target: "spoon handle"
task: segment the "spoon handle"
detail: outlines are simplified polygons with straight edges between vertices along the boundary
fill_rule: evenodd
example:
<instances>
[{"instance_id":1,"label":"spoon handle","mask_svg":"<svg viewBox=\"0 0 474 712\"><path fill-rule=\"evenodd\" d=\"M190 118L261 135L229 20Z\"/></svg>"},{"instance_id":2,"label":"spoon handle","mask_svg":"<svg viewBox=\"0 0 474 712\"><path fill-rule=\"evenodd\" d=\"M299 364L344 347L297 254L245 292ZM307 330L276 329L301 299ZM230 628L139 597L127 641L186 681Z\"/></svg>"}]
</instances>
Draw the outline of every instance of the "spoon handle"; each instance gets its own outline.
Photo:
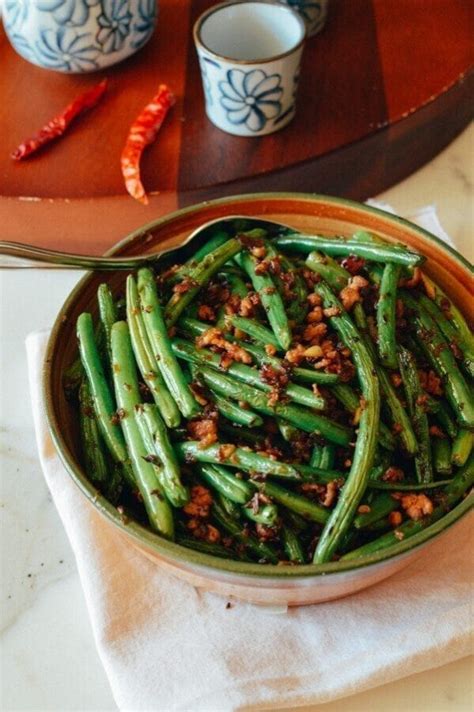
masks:
<instances>
[{"instance_id":1,"label":"spoon handle","mask_svg":"<svg viewBox=\"0 0 474 712\"><path fill-rule=\"evenodd\" d=\"M115 257L98 257L66 253L14 242L0 241L0 269L45 269L50 269L109 270L132 269L143 265L150 261L150 256L125 258Z\"/></svg>"}]
</instances>

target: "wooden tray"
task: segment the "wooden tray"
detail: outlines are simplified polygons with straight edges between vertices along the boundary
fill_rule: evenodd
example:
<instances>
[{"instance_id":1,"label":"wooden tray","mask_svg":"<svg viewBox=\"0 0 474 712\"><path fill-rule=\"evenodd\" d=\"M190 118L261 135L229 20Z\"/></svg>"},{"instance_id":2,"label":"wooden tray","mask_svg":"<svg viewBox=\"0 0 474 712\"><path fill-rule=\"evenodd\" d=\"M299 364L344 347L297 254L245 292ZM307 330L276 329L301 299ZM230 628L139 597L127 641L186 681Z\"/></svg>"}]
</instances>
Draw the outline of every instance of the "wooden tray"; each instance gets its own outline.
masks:
<instances>
[{"instance_id":1,"label":"wooden tray","mask_svg":"<svg viewBox=\"0 0 474 712\"><path fill-rule=\"evenodd\" d=\"M271 136L253 139L230 136L217 129L205 118L199 69L190 31L195 18L212 3L208 0L161 0L158 28L150 43L136 56L106 72L111 87L103 103L71 129L68 137L25 163L17 164L7 158L9 150L39 127L81 90L97 82L101 75L62 75L29 65L12 50L4 34L0 33L0 77L2 156L0 164L0 214L4 237L82 251L102 251L130 230L172 209L214 197L263 190L322 192L360 199L379 193L429 160L455 137L471 119L474 81L471 34L473 5L462 0L331 0L329 19L324 32L308 41L304 54L297 117L287 128ZM125 196L118 159L131 120L165 80L179 98L155 144L147 150L142 166L143 180L152 198L146 208Z\"/></svg>"}]
</instances>

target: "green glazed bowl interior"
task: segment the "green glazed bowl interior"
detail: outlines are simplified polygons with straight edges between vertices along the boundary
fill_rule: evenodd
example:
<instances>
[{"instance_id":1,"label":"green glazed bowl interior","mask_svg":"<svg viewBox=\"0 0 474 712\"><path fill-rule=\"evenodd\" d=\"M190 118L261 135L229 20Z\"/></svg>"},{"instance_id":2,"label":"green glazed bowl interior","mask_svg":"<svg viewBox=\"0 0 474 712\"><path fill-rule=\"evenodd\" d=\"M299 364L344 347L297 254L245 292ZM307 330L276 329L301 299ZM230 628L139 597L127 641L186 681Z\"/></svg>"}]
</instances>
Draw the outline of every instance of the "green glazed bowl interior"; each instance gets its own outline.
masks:
<instances>
[{"instance_id":1,"label":"green glazed bowl interior","mask_svg":"<svg viewBox=\"0 0 474 712\"><path fill-rule=\"evenodd\" d=\"M416 535L379 552L354 560L294 566L263 565L223 559L189 549L169 541L134 521L125 521L115 507L100 494L87 478L80 462L77 413L65 397L62 384L62 374L77 356L75 324L78 315L83 311L90 311L96 316L96 291L100 282L107 281L114 293L121 293L127 273L112 273L88 273L73 290L60 311L50 337L44 369L44 382L46 409L49 430L60 457L72 479L96 509L140 548L171 561L244 577L265 577L277 581L351 571L407 554L455 524L472 507L471 496L467 497L441 519ZM262 193L220 199L189 207L153 221L122 240L108 254L128 256L168 250L174 245L182 245L186 238L195 228L209 220L232 215L246 215L276 220L301 230L320 234L349 236L357 229L364 228L377 233L389 241L398 241L416 248L428 258L423 268L448 294L459 307L468 304L473 294L472 270L468 262L456 251L423 229L381 210L340 198L309 194L285 193ZM182 247L172 255L174 259L188 256L199 245L193 241L192 245ZM173 258L165 254L161 260L168 261Z\"/></svg>"}]
</instances>

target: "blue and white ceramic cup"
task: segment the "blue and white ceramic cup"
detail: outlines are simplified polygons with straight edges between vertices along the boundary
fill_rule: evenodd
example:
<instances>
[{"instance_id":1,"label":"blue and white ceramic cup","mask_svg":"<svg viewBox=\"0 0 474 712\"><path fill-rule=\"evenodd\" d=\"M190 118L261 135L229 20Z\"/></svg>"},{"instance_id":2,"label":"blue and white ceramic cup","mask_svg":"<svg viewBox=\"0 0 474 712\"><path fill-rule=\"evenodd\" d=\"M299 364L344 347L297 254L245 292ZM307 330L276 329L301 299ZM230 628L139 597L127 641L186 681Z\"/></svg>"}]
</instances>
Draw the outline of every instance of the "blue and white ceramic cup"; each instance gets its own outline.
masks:
<instances>
[{"instance_id":1,"label":"blue and white ceramic cup","mask_svg":"<svg viewBox=\"0 0 474 712\"><path fill-rule=\"evenodd\" d=\"M41 67L65 73L77 73L92 72L117 63L139 50L151 37L156 25L158 4L157 0L3 0L3 20L5 29L11 43L17 52L27 60Z\"/></svg>"},{"instance_id":2,"label":"blue and white ceramic cup","mask_svg":"<svg viewBox=\"0 0 474 712\"><path fill-rule=\"evenodd\" d=\"M211 122L224 131L236 135L250 137L270 134L286 126L295 115L297 89L300 63L305 37L305 25L297 13L279 2L271 2L264 0L246 0L216 5L200 16L194 27L194 38L200 63L205 99L206 113Z\"/></svg>"}]
</instances>

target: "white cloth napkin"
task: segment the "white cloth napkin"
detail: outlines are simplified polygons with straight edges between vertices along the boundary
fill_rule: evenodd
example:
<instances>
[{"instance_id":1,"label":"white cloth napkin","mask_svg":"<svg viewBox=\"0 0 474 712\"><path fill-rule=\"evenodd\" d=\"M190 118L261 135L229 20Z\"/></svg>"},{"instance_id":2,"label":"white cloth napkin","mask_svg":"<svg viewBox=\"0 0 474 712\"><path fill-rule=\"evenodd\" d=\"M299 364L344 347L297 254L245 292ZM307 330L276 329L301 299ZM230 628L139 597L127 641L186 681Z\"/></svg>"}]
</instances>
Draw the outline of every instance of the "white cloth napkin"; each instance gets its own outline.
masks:
<instances>
[{"instance_id":1,"label":"white cloth napkin","mask_svg":"<svg viewBox=\"0 0 474 712\"><path fill-rule=\"evenodd\" d=\"M41 466L74 551L98 649L119 709L130 711L219 711L298 706L324 702L345 696L467 656L472 650L473 610L472 585L473 557L472 518L467 518L432 546L428 560L424 557L381 584L346 599L287 611L280 614L237 601L228 609L224 598L199 591L167 574L118 537L111 525L100 517L79 492L59 461L47 431L41 388L41 371L47 332L29 335L27 345L32 402ZM423 225L439 234L439 225L433 208L423 213Z\"/></svg>"}]
</instances>

